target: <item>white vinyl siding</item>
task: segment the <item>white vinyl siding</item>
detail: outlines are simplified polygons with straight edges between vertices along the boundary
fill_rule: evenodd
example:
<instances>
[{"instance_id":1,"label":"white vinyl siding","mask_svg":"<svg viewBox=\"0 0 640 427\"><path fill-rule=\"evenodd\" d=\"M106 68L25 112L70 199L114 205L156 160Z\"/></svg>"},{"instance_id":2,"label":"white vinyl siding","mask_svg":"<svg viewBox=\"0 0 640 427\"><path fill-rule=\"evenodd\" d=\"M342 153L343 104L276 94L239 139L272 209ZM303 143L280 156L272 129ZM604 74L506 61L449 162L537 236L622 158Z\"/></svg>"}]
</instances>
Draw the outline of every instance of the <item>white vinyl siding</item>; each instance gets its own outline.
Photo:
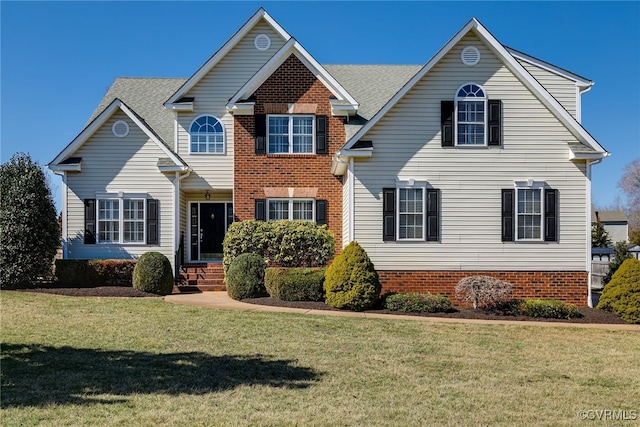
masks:
<instances>
[{"instance_id":1,"label":"white vinyl siding","mask_svg":"<svg viewBox=\"0 0 640 427\"><path fill-rule=\"evenodd\" d=\"M525 61L518 61L536 80L546 88L549 92L574 118L578 117L577 112L578 98L580 95L577 90L575 81L566 78Z\"/></svg>"},{"instance_id":2,"label":"white vinyl siding","mask_svg":"<svg viewBox=\"0 0 640 427\"><path fill-rule=\"evenodd\" d=\"M173 174L165 175L159 171L157 165L158 159L167 157L163 151L122 112L117 112L84 144L73 155L82 158L82 172L67 172L68 250L67 257L83 259L117 259L136 258L148 251L160 251L173 263L174 259L173 236L173 212L174 200ZM84 199L99 199L98 193L120 193L145 194L149 198L158 200L159 245L148 245L143 242L138 243L114 244L108 243L84 244ZM125 120L131 130L125 138L117 138L112 134L111 127L116 120ZM121 222L117 227L126 227L124 218L117 218ZM123 215L122 206L118 206L119 216ZM105 224L104 231L115 226ZM100 233L99 215L96 230ZM117 241L116 234L110 233L107 237L111 236ZM122 205L122 200L113 199Z\"/></svg>"},{"instance_id":3,"label":"white vinyl siding","mask_svg":"<svg viewBox=\"0 0 640 427\"><path fill-rule=\"evenodd\" d=\"M178 153L195 172L181 182L181 187L186 191L204 188L233 189L234 117L226 111L226 105L229 100L285 42L265 21L260 21L228 54L184 96L194 97L194 112L178 112ZM190 154L190 141L189 128L194 119L202 115L212 115L219 119L225 129L225 155L205 156L198 154ZM256 50L253 39L260 34L267 34L271 39L271 46L265 51Z\"/></svg>"},{"instance_id":4,"label":"white vinyl siding","mask_svg":"<svg viewBox=\"0 0 640 427\"><path fill-rule=\"evenodd\" d=\"M541 102L475 37L467 36L456 46L361 139L373 140L374 154L370 159L355 160L355 239L362 245L378 269L453 270L586 270L587 195L586 167L583 163L570 161L567 142L575 139ZM490 96L503 101L503 146L468 150L449 150L441 148L440 127L440 100L452 100L457 88L469 80L480 84ZM434 245L421 242L386 242L382 240L382 188L395 186L396 180L426 180L440 191L440 241ZM501 242L501 189L514 187L514 181L528 179L544 182L550 187L558 190L558 242ZM480 63L472 68L460 63L460 49L469 43L478 46L481 53Z\"/></svg>"},{"instance_id":5,"label":"white vinyl siding","mask_svg":"<svg viewBox=\"0 0 640 427\"><path fill-rule=\"evenodd\" d=\"M348 169L347 172L343 178L342 195L342 248L346 247L350 242L350 220L351 222L350 215L350 183L351 181L349 177L351 173Z\"/></svg>"}]
</instances>

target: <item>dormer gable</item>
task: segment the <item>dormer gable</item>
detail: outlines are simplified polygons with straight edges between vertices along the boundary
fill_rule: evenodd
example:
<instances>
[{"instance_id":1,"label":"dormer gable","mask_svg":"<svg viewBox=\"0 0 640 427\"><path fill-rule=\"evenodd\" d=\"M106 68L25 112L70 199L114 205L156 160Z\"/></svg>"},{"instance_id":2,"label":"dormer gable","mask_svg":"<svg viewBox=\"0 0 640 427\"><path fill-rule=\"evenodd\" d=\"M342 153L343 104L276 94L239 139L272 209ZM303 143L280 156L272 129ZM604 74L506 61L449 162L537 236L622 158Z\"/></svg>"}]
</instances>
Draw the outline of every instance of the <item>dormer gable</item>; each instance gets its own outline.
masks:
<instances>
[{"instance_id":1,"label":"dormer gable","mask_svg":"<svg viewBox=\"0 0 640 427\"><path fill-rule=\"evenodd\" d=\"M254 115L253 109L254 105L250 97L284 62L293 55L330 91L333 96L331 100L332 112L333 116L352 116L356 114L359 104L346 90L343 86L328 73L326 69L315 60L302 46L299 42L292 38L249 80L240 89L229 101L226 107L228 111L236 115Z\"/></svg>"}]
</instances>

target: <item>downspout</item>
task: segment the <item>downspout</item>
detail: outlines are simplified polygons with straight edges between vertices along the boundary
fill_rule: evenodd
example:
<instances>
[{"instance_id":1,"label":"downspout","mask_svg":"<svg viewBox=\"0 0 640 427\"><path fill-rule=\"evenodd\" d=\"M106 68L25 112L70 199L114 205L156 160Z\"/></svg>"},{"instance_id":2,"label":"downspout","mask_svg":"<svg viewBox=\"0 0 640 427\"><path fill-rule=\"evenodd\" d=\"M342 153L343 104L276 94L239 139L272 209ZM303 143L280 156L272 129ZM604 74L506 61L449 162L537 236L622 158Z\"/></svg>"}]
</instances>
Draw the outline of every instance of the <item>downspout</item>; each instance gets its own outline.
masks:
<instances>
[{"instance_id":1,"label":"downspout","mask_svg":"<svg viewBox=\"0 0 640 427\"><path fill-rule=\"evenodd\" d=\"M188 177L191 173L191 169L187 169L186 174L182 175L178 172L175 172L175 178L173 179L174 191L174 250L178 250L180 239L180 215L181 217L180 208L180 181ZM178 266L174 265L174 278L177 273L177 267Z\"/></svg>"},{"instance_id":2,"label":"downspout","mask_svg":"<svg viewBox=\"0 0 640 427\"><path fill-rule=\"evenodd\" d=\"M54 171L54 174L61 176L62 180L62 205L61 216L62 222L61 226L62 228L61 232L62 248L62 258L66 260L68 250L67 246L68 242L67 215L67 182L66 178L67 176L66 171Z\"/></svg>"},{"instance_id":3,"label":"downspout","mask_svg":"<svg viewBox=\"0 0 640 427\"><path fill-rule=\"evenodd\" d=\"M603 159L598 159L592 162L586 161L587 185L586 214L588 229L590 229L591 223L591 207L592 201L591 190L591 167L603 161ZM586 265L588 273L588 299L587 301L588 307L593 308L592 293L592 265L591 242L590 233L586 233L587 248L586 261Z\"/></svg>"},{"instance_id":4,"label":"downspout","mask_svg":"<svg viewBox=\"0 0 640 427\"><path fill-rule=\"evenodd\" d=\"M355 217L355 192L354 185L355 181L354 176L354 158L350 156L349 161L348 170L349 190L349 230L348 243L355 240L355 223L354 225Z\"/></svg>"}]
</instances>

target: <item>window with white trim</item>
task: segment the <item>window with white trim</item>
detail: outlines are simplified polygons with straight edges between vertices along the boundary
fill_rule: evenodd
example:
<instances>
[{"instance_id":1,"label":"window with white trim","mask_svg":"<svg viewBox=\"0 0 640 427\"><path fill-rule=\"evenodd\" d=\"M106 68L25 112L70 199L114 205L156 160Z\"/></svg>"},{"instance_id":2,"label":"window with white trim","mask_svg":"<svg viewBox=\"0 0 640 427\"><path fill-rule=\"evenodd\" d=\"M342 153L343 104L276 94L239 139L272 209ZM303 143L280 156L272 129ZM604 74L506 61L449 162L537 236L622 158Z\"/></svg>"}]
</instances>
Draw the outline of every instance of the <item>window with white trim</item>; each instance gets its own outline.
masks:
<instances>
[{"instance_id":1,"label":"window with white trim","mask_svg":"<svg viewBox=\"0 0 640 427\"><path fill-rule=\"evenodd\" d=\"M267 145L269 154L314 154L314 130L315 116L311 115L269 115L267 118Z\"/></svg>"},{"instance_id":2,"label":"window with white trim","mask_svg":"<svg viewBox=\"0 0 640 427\"><path fill-rule=\"evenodd\" d=\"M267 220L269 221L286 219L287 220L301 220L314 221L315 215L315 199L302 199L292 198L290 199L267 199Z\"/></svg>"},{"instance_id":3,"label":"window with white trim","mask_svg":"<svg viewBox=\"0 0 640 427\"><path fill-rule=\"evenodd\" d=\"M398 240L424 240L424 215L425 207L424 188L398 188Z\"/></svg>"},{"instance_id":4,"label":"window with white trim","mask_svg":"<svg viewBox=\"0 0 640 427\"><path fill-rule=\"evenodd\" d=\"M542 240L542 221L544 209L543 192L542 186L533 186L531 187L516 187L516 208L517 240Z\"/></svg>"},{"instance_id":5,"label":"window with white trim","mask_svg":"<svg viewBox=\"0 0 640 427\"><path fill-rule=\"evenodd\" d=\"M470 146L487 145L486 136L487 100L485 91L479 86L473 83L467 83L457 90L455 100L455 119L456 145Z\"/></svg>"},{"instance_id":6,"label":"window with white trim","mask_svg":"<svg viewBox=\"0 0 640 427\"><path fill-rule=\"evenodd\" d=\"M142 198L129 198L120 197L116 198L105 198L97 200L97 220L98 226L97 243L145 243L145 234L146 226L145 222L146 214L146 199Z\"/></svg>"},{"instance_id":7,"label":"window with white trim","mask_svg":"<svg viewBox=\"0 0 640 427\"><path fill-rule=\"evenodd\" d=\"M195 119L190 126L190 153L224 154L225 148L224 128L221 122L216 117L208 115L204 115Z\"/></svg>"}]
</instances>

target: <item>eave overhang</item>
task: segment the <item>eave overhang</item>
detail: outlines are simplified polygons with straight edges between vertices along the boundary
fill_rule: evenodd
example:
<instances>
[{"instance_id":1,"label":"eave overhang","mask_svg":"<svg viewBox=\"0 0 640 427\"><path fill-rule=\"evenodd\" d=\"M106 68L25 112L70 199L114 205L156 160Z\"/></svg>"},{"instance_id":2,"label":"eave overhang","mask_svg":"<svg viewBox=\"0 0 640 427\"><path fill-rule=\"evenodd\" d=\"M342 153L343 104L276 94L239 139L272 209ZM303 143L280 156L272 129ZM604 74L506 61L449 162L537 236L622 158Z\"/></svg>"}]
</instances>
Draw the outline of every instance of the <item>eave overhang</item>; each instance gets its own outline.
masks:
<instances>
[{"instance_id":1,"label":"eave overhang","mask_svg":"<svg viewBox=\"0 0 640 427\"><path fill-rule=\"evenodd\" d=\"M353 158L370 158L373 153L373 148L353 149L346 149L340 150L334 154L332 158L331 173L336 176L343 176L346 172L348 167L349 161Z\"/></svg>"}]
</instances>

